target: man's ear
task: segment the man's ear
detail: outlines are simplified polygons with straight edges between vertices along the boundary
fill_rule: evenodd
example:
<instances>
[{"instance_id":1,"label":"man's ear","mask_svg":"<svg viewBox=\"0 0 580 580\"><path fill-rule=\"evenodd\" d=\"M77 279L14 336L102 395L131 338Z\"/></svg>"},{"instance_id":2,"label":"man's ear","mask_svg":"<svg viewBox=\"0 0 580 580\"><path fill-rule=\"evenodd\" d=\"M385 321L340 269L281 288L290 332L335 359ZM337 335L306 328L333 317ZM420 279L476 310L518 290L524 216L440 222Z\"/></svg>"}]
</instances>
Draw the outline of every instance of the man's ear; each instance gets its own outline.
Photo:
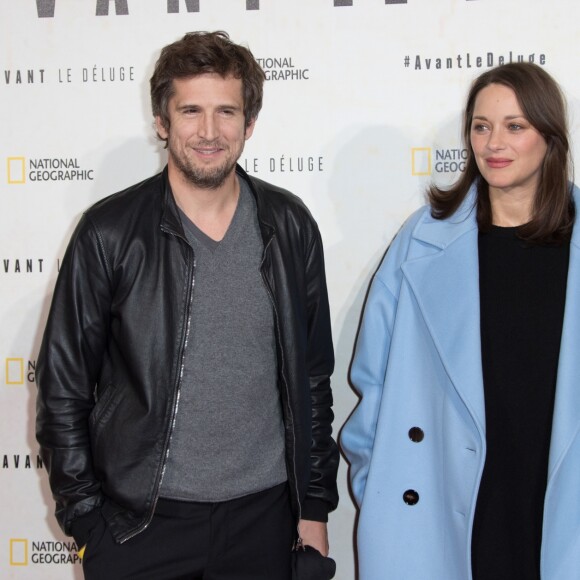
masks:
<instances>
[{"instance_id":1,"label":"man's ear","mask_svg":"<svg viewBox=\"0 0 580 580\"><path fill-rule=\"evenodd\" d=\"M164 126L162 118L160 116L156 116L155 119L154 123L157 134L163 139L168 139L168 131L166 127Z\"/></svg>"},{"instance_id":2,"label":"man's ear","mask_svg":"<svg viewBox=\"0 0 580 580\"><path fill-rule=\"evenodd\" d=\"M245 130L245 140L247 140L252 136L257 118L255 117L251 119Z\"/></svg>"}]
</instances>

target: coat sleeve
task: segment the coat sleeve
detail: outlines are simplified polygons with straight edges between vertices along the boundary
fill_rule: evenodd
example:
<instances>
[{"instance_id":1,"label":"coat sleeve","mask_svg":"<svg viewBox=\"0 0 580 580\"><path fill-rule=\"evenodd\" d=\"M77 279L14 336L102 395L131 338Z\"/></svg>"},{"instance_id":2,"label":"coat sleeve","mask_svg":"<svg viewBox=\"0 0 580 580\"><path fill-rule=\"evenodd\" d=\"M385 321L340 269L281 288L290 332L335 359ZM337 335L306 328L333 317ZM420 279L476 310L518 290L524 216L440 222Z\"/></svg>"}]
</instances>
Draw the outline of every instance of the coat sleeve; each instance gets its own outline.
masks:
<instances>
[{"instance_id":1,"label":"coat sleeve","mask_svg":"<svg viewBox=\"0 0 580 580\"><path fill-rule=\"evenodd\" d=\"M302 513L302 518L322 521L326 521L328 512L336 508L338 501L338 494L336 481L339 459L338 447L332 436L332 423L334 416L332 409L333 400L330 379L334 366L334 357L322 242L317 227L314 238L307 254L306 271L306 285L308 309L308 319L307 368L309 378L312 416L311 476Z\"/></svg>"},{"instance_id":2,"label":"coat sleeve","mask_svg":"<svg viewBox=\"0 0 580 580\"><path fill-rule=\"evenodd\" d=\"M93 471L89 430L90 415L95 403L94 392L99 377L109 321L111 285L104 253L98 233L87 218L83 216L71 239L60 269L37 363L37 382L38 386L36 432L42 458L49 475L50 484L56 504L56 517L63 531L70 535L73 520L89 513L102 503L100 485Z\"/></svg>"}]
</instances>

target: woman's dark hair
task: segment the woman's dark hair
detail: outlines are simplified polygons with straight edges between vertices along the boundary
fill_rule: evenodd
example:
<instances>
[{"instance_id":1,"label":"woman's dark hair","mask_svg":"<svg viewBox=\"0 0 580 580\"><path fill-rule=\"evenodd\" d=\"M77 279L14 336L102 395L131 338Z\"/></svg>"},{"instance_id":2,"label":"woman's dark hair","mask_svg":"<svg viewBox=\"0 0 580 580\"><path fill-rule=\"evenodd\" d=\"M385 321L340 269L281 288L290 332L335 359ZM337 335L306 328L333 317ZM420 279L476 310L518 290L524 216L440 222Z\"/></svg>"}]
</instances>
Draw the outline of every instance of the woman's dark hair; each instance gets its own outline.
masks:
<instances>
[{"instance_id":1,"label":"woman's dark hair","mask_svg":"<svg viewBox=\"0 0 580 580\"><path fill-rule=\"evenodd\" d=\"M537 191L533 203L531 220L518 228L518 237L531 243L560 243L570 237L575 213L571 192L571 167L565 100L556 81L541 67L532 63L519 62L502 65L485 72L474 80L468 95L463 120L463 138L467 153L465 168L458 180L448 190L431 185L428 192L432 215L437 219L444 219L453 215L465 198L472 184L477 184L477 220L480 230L488 231L492 224L492 213L487 183L479 171L470 142L470 133L476 98L481 90L492 84L504 85L513 91L525 117L546 141L547 151L542 164Z\"/></svg>"},{"instance_id":2,"label":"woman's dark hair","mask_svg":"<svg viewBox=\"0 0 580 580\"><path fill-rule=\"evenodd\" d=\"M263 88L265 74L249 49L230 41L228 34L222 31L215 32L196 32L188 33L181 39L163 48L150 81L150 89L153 115L160 118L164 127L168 130L170 123L168 109L168 104L175 91L173 80L189 78L208 73L215 73L224 78L231 76L242 81L244 112L246 127L257 117L262 106Z\"/></svg>"}]
</instances>

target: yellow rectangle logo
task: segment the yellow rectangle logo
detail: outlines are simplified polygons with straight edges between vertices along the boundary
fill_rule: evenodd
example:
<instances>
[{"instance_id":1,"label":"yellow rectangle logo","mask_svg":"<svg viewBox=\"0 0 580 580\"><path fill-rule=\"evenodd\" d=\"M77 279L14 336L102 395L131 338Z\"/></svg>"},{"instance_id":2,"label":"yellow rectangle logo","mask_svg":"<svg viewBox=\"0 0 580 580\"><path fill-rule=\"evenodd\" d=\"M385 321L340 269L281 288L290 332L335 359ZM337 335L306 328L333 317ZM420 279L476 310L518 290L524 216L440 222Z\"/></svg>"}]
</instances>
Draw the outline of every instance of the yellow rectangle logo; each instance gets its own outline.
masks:
<instances>
[{"instance_id":1,"label":"yellow rectangle logo","mask_svg":"<svg viewBox=\"0 0 580 580\"><path fill-rule=\"evenodd\" d=\"M432 163L431 148L411 148L412 158L412 176L427 176L431 175Z\"/></svg>"},{"instance_id":2,"label":"yellow rectangle logo","mask_svg":"<svg viewBox=\"0 0 580 580\"><path fill-rule=\"evenodd\" d=\"M25 376L24 373L24 358L6 358L6 365L5 376L7 385L23 385Z\"/></svg>"},{"instance_id":3,"label":"yellow rectangle logo","mask_svg":"<svg viewBox=\"0 0 580 580\"><path fill-rule=\"evenodd\" d=\"M28 540L24 539L10 539L10 566L24 566L28 565Z\"/></svg>"},{"instance_id":4,"label":"yellow rectangle logo","mask_svg":"<svg viewBox=\"0 0 580 580\"><path fill-rule=\"evenodd\" d=\"M25 184L25 157L7 157L7 166L8 184Z\"/></svg>"}]
</instances>

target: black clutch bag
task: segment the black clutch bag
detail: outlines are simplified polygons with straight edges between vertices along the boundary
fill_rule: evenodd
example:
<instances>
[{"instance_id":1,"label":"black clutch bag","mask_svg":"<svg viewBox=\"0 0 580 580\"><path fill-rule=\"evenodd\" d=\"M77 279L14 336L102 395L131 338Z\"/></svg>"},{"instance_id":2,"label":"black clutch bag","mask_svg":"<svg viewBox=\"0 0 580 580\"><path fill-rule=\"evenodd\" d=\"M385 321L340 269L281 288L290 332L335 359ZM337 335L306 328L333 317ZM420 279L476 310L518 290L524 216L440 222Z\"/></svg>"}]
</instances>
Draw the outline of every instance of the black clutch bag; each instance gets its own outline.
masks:
<instances>
[{"instance_id":1,"label":"black clutch bag","mask_svg":"<svg viewBox=\"0 0 580 580\"><path fill-rule=\"evenodd\" d=\"M292 552L292 576L293 580L330 580L335 577L336 567L336 563L332 558L323 556L320 552L310 546L299 547Z\"/></svg>"}]
</instances>

